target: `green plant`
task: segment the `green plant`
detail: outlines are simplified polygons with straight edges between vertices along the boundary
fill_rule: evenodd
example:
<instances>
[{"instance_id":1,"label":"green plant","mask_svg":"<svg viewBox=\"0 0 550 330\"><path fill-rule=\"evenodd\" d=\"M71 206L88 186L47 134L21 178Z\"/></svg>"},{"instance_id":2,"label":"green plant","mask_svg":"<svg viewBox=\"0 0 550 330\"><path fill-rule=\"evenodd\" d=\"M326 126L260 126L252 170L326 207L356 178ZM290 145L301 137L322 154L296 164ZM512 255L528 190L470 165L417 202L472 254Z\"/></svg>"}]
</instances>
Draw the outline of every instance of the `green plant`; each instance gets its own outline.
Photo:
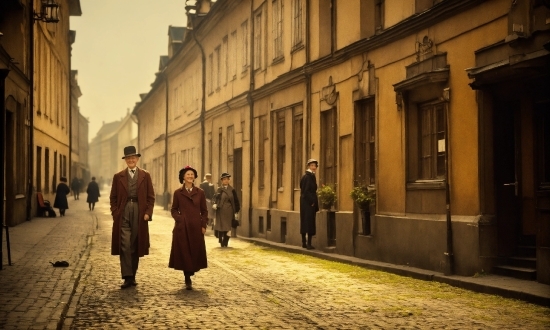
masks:
<instances>
[{"instance_id":1,"label":"green plant","mask_svg":"<svg viewBox=\"0 0 550 330\"><path fill-rule=\"evenodd\" d=\"M366 186L358 186L354 187L350 193L350 197L358 204L359 208L365 210L369 208L371 202L375 202L376 196L376 191L374 188L370 188Z\"/></svg>"},{"instance_id":2,"label":"green plant","mask_svg":"<svg viewBox=\"0 0 550 330\"><path fill-rule=\"evenodd\" d=\"M323 184L317 191L317 195L319 199L319 202L324 206L332 206L337 201L337 197L335 189L330 185L325 185Z\"/></svg>"}]
</instances>

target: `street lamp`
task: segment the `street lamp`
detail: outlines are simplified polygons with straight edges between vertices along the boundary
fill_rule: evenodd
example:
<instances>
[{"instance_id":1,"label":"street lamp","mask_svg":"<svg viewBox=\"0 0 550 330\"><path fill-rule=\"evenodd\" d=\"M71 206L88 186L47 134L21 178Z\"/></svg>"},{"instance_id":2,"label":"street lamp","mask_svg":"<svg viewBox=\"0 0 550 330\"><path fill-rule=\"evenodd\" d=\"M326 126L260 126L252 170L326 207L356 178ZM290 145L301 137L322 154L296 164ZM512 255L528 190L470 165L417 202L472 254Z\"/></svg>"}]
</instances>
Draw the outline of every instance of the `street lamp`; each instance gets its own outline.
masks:
<instances>
[{"instance_id":1,"label":"street lamp","mask_svg":"<svg viewBox=\"0 0 550 330\"><path fill-rule=\"evenodd\" d=\"M58 12L59 6L56 2L56 0L41 0L41 8L40 13L34 12L34 20L40 20L46 23L55 23L59 22Z\"/></svg>"}]
</instances>

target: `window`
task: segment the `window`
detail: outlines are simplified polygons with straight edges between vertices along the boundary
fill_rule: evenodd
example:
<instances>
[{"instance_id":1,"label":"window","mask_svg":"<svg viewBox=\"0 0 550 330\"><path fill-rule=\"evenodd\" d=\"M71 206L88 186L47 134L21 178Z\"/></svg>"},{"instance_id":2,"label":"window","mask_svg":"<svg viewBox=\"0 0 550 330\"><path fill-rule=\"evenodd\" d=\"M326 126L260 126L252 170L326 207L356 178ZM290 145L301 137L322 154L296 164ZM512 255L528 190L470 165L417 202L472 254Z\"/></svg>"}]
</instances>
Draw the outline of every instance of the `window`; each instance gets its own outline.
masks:
<instances>
[{"instance_id":1,"label":"window","mask_svg":"<svg viewBox=\"0 0 550 330\"><path fill-rule=\"evenodd\" d=\"M227 155L228 169L232 167L229 165L233 163L234 139L234 126L232 125L227 127Z\"/></svg>"},{"instance_id":2,"label":"window","mask_svg":"<svg viewBox=\"0 0 550 330\"><path fill-rule=\"evenodd\" d=\"M298 47L302 45L303 39L303 0L293 0L293 24L292 39L292 43L293 47Z\"/></svg>"},{"instance_id":3,"label":"window","mask_svg":"<svg viewBox=\"0 0 550 330\"><path fill-rule=\"evenodd\" d=\"M209 53L208 64L209 70L207 82L208 89L208 93L211 94L213 93L213 89L214 69L214 58L212 52L210 55Z\"/></svg>"},{"instance_id":4,"label":"window","mask_svg":"<svg viewBox=\"0 0 550 330\"><path fill-rule=\"evenodd\" d=\"M229 63L228 48L228 37L227 35L223 37L222 42L222 56L221 54L222 67L221 71L223 86L227 85L228 79L228 67Z\"/></svg>"},{"instance_id":5,"label":"window","mask_svg":"<svg viewBox=\"0 0 550 330\"><path fill-rule=\"evenodd\" d=\"M355 117L355 169L354 185L371 185L375 184L375 121L374 100L372 99L357 102Z\"/></svg>"},{"instance_id":6,"label":"window","mask_svg":"<svg viewBox=\"0 0 550 330\"><path fill-rule=\"evenodd\" d=\"M215 81L215 86L216 90L219 90L220 88L220 74L221 76L220 67L220 62L221 58L220 53L220 46L219 46L215 48L214 68L214 73L213 73Z\"/></svg>"},{"instance_id":7,"label":"window","mask_svg":"<svg viewBox=\"0 0 550 330\"><path fill-rule=\"evenodd\" d=\"M284 55L283 50L283 19L284 15L283 8L284 8L283 4L283 0L273 0L272 3L273 16L272 29L273 43L274 41L273 49L274 53L273 56L274 60L281 58Z\"/></svg>"},{"instance_id":8,"label":"window","mask_svg":"<svg viewBox=\"0 0 550 330\"><path fill-rule=\"evenodd\" d=\"M258 185L260 189L265 187L265 143L267 139L267 117L268 116L264 115L259 117L259 140L258 163Z\"/></svg>"},{"instance_id":9,"label":"window","mask_svg":"<svg viewBox=\"0 0 550 330\"><path fill-rule=\"evenodd\" d=\"M334 184L337 180L336 169L337 171L337 141L336 108L332 108L332 109L322 112L321 117L321 130L322 134L321 139L321 161L320 159L321 175L323 178L323 184Z\"/></svg>"},{"instance_id":10,"label":"window","mask_svg":"<svg viewBox=\"0 0 550 330\"><path fill-rule=\"evenodd\" d=\"M219 128L218 139L218 172L221 176L221 173L225 172L222 168L222 155L223 149L222 151L223 136L223 132L221 127Z\"/></svg>"},{"instance_id":11,"label":"window","mask_svg":"<svg viewBox=\"0 0 550 330\"><path fill-rule=\"evenodd\" d=\"M277 128L276 132L277 136L276 135L277 147L277 157L276 161L277 171L277 187L283 187L283 179L285 160L286 151L285 128L285 111L281 111L276 114L277 119L276 122Z\"/></svg>"},{"instance_id":12,"label":"window","mask_svg":"<svg viewBox=\"0 0 550 330\"><path fill-rule=\"evenodd\" d=\"M262 54L264 49L262 37L263 36L262 29L263 24L262 23L262 11L260 10L255 14L254 25L254 61L253 66L254 64L254 70L258 70L262 68Z\"/></svg>"},{"instance_id":13,"label":"window","mask_svg":"<svg viewBox=\"0 0 550 330\"><path fill-rule=\"evenodd\" d=\"M237 65L237 32L233 31L230 36L231 38L229 44L229 78L232 80L236 79Z\"/></svg>"},{"instance_id":14,"label":"window","mask_svg":"<svg viewBox=\"0 0 550 330\"><path fill-rule=\"evenodd\" d=\"M419 171L418 178L421 180L426 180L443 179L445 176L445 117L444 104L440 102L435 104L428 104L420 106L419 111L419 133Z\"/></svg>"},{"instance_id":15,"label":"window","mask_svg":"<svg viewBox=\"0 0 550 330\"><path fill-rule=\"evenodd\" d=\"M305 169L303 157L303 116L301 106L299 108L299 113L295 113L294 117L293 130L293 151L294 155L293 159L294 167L294 182L293 186L296 190L300 188L300 181Z\"/></svg>"},{"instance_id":16,"label":"window","mask_svg":"<svg viewBox=\"0 0 550 330\"><path fill-rule=\"evenodd\" d=\"M374 15L375 31L379 31L383 30L384 26L385 5L385 0L375 0L375 11Z\"/></svg>"},{"instance_id":17,"label":"window","mask_svg":"<svg viewBox=\"0 0 550 330\"><path fill-rule=\"evenodd\" d=\"M207 163L208 165L208 170L206 171L211 171L212 167L212 133L208 133L208 155ZM215 176L216 178L216 174L212 173L214 179ZM220 174L219 172L218 174Z\"/></svg>"},{"instance_id":18,"label":"window","mask_svg":"<svg viewBox=\"0 0 550 330\"><path fill-rule=\"evenodd\" d=\"M37 192L42 192L42 147L37 147L36 154L36 188Z\"/></svg>"},{"instance_id":19,"label":"window","mask_svg":"<svg viewBox=\"0 0 550 330\"><path fill-rule=\"evenodd\" d=\"M49 177L50 173L50 165L49 148L45 148L45 159L44 157L45 165L45 179L44 192L49 193L50 191L50 181Z\"/></svg>"},{"instance_id":20,"label":"window","mask_svg":"<svg viewBox=\"0 0 550 330\"><path fill-rule=\"evenodd\" d=\"M249 65L248 60L249 51L248 28L248 21L246 21L241 24L242 44L242 68L243 72L246 71Z\"/></svg>"}]
</instances>

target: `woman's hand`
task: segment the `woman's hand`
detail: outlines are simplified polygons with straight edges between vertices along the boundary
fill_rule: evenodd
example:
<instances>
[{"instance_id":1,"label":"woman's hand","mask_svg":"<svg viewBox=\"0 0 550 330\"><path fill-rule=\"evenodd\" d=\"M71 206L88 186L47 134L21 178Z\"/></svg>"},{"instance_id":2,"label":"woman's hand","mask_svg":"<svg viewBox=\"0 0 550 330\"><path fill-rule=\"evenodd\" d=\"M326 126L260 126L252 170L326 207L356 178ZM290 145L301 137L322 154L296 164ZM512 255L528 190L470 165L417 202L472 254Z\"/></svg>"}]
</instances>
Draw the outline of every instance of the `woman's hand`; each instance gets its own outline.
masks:
<instances>
[{"instance_id":1,"label":"woman's hand","mask_svg":"<svg viewBox=\"0 0 550 330\"><path fill-rule=\"evenodd\" d=\"M202 227L201 228L203 236L206 232L206 228Z\"/></svg>"}]
</instances>

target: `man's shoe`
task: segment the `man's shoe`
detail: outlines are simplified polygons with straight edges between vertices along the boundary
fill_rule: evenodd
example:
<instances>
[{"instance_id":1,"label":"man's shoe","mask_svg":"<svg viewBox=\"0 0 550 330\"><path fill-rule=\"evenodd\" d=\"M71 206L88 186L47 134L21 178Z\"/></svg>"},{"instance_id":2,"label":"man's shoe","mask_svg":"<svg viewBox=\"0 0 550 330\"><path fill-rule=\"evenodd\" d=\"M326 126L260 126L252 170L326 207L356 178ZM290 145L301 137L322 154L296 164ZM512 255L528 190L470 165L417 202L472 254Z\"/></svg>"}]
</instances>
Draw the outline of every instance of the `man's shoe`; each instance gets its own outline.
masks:
<instances>
[{"instance_id":1,"label":"man's shoe","mask_svg":"<svg viewBox=\"0 0 550 330\"><path fill-rule=\"evenodd\" d=\"M133 286L137 286L137 282L134 280L130 280L130 284Z\"/></svg>"},{"instance_id":2,"label":"man's shoe","mask_svg":"<svg viewBox=\"0 0 550 330\"><path fill-rule=\"evenodd\" d=\"M316 249L311 245L307 245L306 249L307 247L307 250L311 250Z\"/></svg>"},{"instance_id":3,"label":"man's shoe","mask_svg":"<svg viewBox=\"0 0 550 330\"><path fill-rule=\"evenodd\" d=\"M307 244L304 242L303 241L302 246L303 248L307 248Z\"/></svg>"},{"instance_id":4,"label":"man's shoe","mask_svg":"<svg viewBox=\"0 0 550 330\"><path fill-rule=\"evenodd\" d=\"M132 282L133 281L126 279L122 285L121 283L121 289L125 289L130 287L131 285L132 287Z\"/></svg>"},{"instance_id":5,"label":"man's shoe","mask_svg":"<svg viewBox=\"0 0 550 330\"><path fill-rule=\"evenodd\" d=\"M186 290L192 290L192 283L191 279L187 279L186 278L185 283Z\"/></svg>"}]
</instances>

